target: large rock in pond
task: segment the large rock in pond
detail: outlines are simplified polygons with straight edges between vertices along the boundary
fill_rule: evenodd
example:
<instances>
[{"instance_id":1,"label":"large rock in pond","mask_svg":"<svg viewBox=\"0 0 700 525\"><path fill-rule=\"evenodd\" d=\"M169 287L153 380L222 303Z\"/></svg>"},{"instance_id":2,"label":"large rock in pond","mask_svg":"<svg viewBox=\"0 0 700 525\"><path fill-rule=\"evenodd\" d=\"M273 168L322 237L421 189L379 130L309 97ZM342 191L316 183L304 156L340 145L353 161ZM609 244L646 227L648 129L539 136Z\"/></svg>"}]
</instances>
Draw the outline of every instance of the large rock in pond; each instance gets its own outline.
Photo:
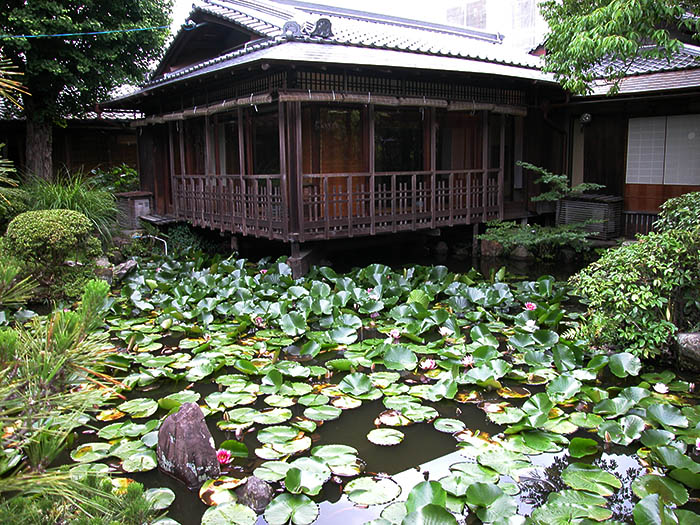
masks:
<instances>
[{"instance_id":1,"label":"large rock in pond","mask_svg":"<svg viewBox=\"0 0 700 525\"><path fill-rule=\"evenodd\" d=\"M678 364L681 369L694 372L700 372L700 333L695 332L691 333L681 333L677 334L677 343L676 348Z\"/></svg>"},{"instance_id":2,"label":"large rock in pond","mask_svg":"<svg viewBox=\"0 0 700 525\"><path fill-rule=\"evenodd\" d=\"M206 480L220 476L220 468L212 436L204 420L204 416L199 406L195 403L183 403L178 412L167 417L159 430L157 452L158 465L161 470L184 482L191 489L196 488Z\"/></svg>"},{"instance_id":3,"label":"large rock in pond","mask_svg":"<svg viewBox=\"0 0 700 525\"><path fill-rule=\"evenodd\" d=\"M234 491L238 499L238 503L248 506L257 513L263 512L274 496L274 491L268 483L254 476L250 476L244 485L237 487Z\"/></svg>"}]
</instances>

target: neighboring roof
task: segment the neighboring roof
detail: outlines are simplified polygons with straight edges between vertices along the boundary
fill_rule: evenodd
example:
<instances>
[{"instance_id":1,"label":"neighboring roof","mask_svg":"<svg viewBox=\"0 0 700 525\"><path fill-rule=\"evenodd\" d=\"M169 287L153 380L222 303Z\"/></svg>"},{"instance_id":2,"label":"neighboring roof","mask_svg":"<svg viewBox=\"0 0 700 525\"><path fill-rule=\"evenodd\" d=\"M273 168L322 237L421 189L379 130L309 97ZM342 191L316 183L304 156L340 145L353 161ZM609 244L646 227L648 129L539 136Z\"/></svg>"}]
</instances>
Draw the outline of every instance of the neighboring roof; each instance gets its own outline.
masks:
<instances>
[{"instance_id":1,"label":"neighboring roof","mask_svg":"<svg viewBox=\"0 0 700 525\"><path fill-rule=\"evenodd\" d=\"M700 47L682 43L681 49L669 59L646 57L638 57L628 66L621 61L614 61L610 64L619 69L627 67L628 75L619 82L619 94L630 94L643 92L664 91L694 88L700 87ZM607 95L611 85L603 81L599 81L593 84L593 90L590 96Z\"/></svg>"},{"instance_id":2,"label":"neighboring roof","mask_svg":"<svg viewBox=\"0 0 700 525\"><path fill-rule=\"evenodd\" d=\"M202 14L214 17L259 35L260 39L249 43L239 49L191 66L153 78L145 85L146 90L167 83L204 74L254 60L265 59L335 62L362 65L387 65L485 73L494 73L516 77L551 81L551 77L539 71L540 59L502 45L502 35L471 29L461 28L347 9L330 7L292 0L199 0L193 6L192 18ZM310 34L321 17L330 20L332 35L323 37ZM431 66L428 60L416 56L450 58L440 62L442 67ZM284 32L285 23L296 22L301 29L300 33ZM183 28L178 36L189 29ZM280 50L269 49L278 46Z\"/></svg>"}]
</instances>

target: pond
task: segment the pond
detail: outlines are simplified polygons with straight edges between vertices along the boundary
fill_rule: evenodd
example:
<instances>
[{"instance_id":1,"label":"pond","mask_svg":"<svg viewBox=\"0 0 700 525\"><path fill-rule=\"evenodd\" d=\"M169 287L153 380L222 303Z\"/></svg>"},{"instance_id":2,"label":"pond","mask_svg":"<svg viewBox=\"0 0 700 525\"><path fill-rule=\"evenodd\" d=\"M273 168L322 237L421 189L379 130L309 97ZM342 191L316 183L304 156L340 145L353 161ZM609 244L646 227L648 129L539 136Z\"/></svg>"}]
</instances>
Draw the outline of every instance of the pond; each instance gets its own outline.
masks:
<instances>
[{"instance_id":1,"label":"pond","mask_svg":"<svg viewBox=\"0 0 700 525\"><path fill-rule=\"evenodd\" d=\"M668 371L646 371L632 353L599 353L577 338L577 317L564 285L547 276L531 281L510 281L506 271L453 273L445 266L416 266L398 271L377 263L342 274L324 267L295 282L284 262L250 263L241 259L214 260L143 261L137 274L128 278L109 324L112 339L121 350L111 363L122 371L125 398L98 415L98 431L82 435L71 456L85 465L103 465L151 487L169 487L176 495L167 515L183 525L206 523L366 523L523 523L528 515L531 523L614 520L631 523L634 517L669 513L681 522L693 518L690 506L700 484L700 465L694 461L700 425L693 384ZM221 466L230 486L253 474L271 483L277 495L264 514L257 517L239 506L224 483L209 484L200 495L156 470L153 448L161 421L187 400L200 404L217 447L229 449L233 460Z\"/></svg>"}]
</instances>

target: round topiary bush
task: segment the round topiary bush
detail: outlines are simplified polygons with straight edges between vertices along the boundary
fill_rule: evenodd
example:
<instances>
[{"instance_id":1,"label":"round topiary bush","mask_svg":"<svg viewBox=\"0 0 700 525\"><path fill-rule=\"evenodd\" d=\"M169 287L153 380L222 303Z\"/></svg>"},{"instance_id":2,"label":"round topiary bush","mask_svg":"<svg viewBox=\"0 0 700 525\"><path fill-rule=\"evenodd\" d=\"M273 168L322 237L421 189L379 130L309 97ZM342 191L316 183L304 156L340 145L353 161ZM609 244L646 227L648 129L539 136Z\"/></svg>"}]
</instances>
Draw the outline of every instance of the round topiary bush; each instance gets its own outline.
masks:
<instances>
[{"instance_id":1,"label":"round topiary bush","mask_svg":"<svg viewBox=\"0 0 700 525\"><path fill-rule=\"evenodd\" d=\"M21 213L11 221L7 228L4 245L10 254L24 261L41 265L56 265L61 264L69 258L80 259L93 256L99 254L99 242L92 234L93 224L83 213L62 209L32 211Z\"/></svg>"},{"instance_id":2,"label":"round topiary bush","mask_svg":"<svg viewBox=\"0 0 700 525\"><path fill-rule=\"evenodd\" d=\"M62 297L73 298L80 295L86 282L94 278L95 260L102 252L100 241L94 233L94 225L83 213L62 209L27 211L14 218L8 226L6 234L2 241L2 250L6 255L15 257L22 267L22 277L31 275L42 285L34 298L55 300Z\"/></svg>"}]
</instances>

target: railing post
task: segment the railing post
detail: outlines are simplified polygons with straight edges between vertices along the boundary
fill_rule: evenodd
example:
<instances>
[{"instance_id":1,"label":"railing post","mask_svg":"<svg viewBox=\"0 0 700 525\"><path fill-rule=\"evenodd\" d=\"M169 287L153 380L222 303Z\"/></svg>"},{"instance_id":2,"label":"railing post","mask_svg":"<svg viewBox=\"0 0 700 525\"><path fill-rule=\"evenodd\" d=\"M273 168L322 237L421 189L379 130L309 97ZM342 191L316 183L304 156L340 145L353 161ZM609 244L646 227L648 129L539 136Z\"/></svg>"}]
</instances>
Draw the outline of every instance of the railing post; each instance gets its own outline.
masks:
<instances>
[{"instance_id":1,"label":"railing post","mask_svg":"<svg viewBox=\"0 0 700 525\"><path fill-rule=\"evenodd\" d=\"M173 123L169 121L168 126L169 150L169 164L170 162L169 172L171 183L171 199L175 216L179 216L179 198L177 192L174 168L174 148L173 127ZM166 212L167 210L167 204L166 206Z\"/></svg>"},{"instance_id":2,"label":"railing post","mask_svg":"<svg viewBox=\"0 0 700 525\"><path fill-rule=\"evenodd\" d=\"M287 240L289 229L289 211L288 204L289 200L287 196L288 189L287 178L287 169L286 132L286 120L285 115L286 103L278 102L278 122L279 140L280 162L280 192L282 211L281 209L282 234L284 240Z\"/></svg>"},{"instance_id":3,"label":"railing post","mask_svg":"<svg viewBox=\"0 0 700 525\"><path fill-rule=\"evenodd\" d=\"M429 110L430 140L430 163L431 195L431 228L436 228L436 144L436 134L437 128L435 112L435 108L431 107ZM452 212L450 206L450 215Z\"/></svg>"},{"instance_id":4,"label":"railing post","mask_svg":"<svg viewBox=\"0 0 700 525\"><path fill-rule=\"evenodd\" d=\"M347 174L347 183L346 187L347 203L348 230L348 234L351 238L353 235L353 209L352 176L351 174Z\"/></svg>"},{"instance_id":5,"label":"railing post","mask_svg":"<svg viewBox=\"0 0 700 525\"><path fill-rule=\"evenodd\" d=\"M375 235L376 231L376 211L375 178L375 129L374 106L373 104L369 104L368 108L369 118L369 128L368 132L369 150L370 191L370 231L371 235Z\"/></svg>"}]
</instances>

